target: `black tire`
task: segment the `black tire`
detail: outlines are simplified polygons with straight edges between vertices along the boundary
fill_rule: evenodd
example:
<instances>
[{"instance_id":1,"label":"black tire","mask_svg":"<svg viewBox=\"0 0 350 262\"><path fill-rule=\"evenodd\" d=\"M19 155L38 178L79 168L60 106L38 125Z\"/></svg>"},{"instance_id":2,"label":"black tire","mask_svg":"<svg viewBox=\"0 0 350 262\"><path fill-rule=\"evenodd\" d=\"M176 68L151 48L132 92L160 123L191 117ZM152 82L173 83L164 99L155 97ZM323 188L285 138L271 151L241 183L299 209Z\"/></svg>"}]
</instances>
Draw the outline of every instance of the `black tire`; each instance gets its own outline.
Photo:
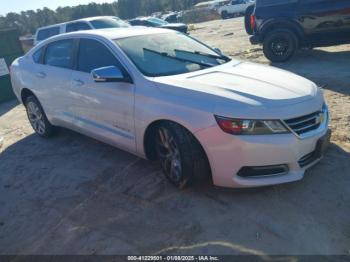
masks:
<instances>
[{"instance_id":1,"label":"black tire","mask_svg":"<svg viewBox=\"0 0 350 262\"><path fill-rule=\"evenodd\" d=\"M245 29L248 35L253 35L254 31L253 28L251 28L250 18L254 11L255 7L255 5L253 5L249 6L246 10L245 15Z\"/></svg>"},{"instance_id":2,"label":"black tire","mask_svg":"<svg viewBox=\"0 0 350 262\"><path fill-rule=\"evenodd\" d=\"M227 11L222 11L221 14L222 19L224 19L224 20L229 18L229 15Z\"/></svg>"},{"instance_id":3,"label":"black tire","mask_svg":"<svg viewBox=\"0 0 350 262\"><path fill-rule=\"evenodd\" d=\"M51 137L54 133L54 126L52 126L49 122L45 113L40 103L36 97L34 96L29 96L25 101L25 105L28 118L29 121L32 127L37 134L42 137L47 138Z\"/></svg>"},{"instance_id":4,"label":"black tire","mask_svg":"<svg viewBox=\"0 0 350 262\"><path fill-rule=\"evenodd\" d=\"M298 47L298 39L296 35L293 31L286 29L278 29L272 31L267 34L264 40L263 45L263 51L266 58L273 62L284 62L290 59L295 53Z\"/></svg>"},{"instance_id":5,"label":"black tire","mask_svg":"<svg viewBox=\"0 0 350 262\"><path fill-rule=\"evenodd\" d=\"M192 134L183 127L175 123L169 122L165 122L158 127L156 131L156 149L163 172L167 179L175 186L180 189L182 189L193 184L194 180L205 179L210 177L210 169L208 161L204 151ZM164 142L165 135L164 130L167 134L167 146ZM177 151L179 153L172 153Z\"/></svg>"}]
</instances>

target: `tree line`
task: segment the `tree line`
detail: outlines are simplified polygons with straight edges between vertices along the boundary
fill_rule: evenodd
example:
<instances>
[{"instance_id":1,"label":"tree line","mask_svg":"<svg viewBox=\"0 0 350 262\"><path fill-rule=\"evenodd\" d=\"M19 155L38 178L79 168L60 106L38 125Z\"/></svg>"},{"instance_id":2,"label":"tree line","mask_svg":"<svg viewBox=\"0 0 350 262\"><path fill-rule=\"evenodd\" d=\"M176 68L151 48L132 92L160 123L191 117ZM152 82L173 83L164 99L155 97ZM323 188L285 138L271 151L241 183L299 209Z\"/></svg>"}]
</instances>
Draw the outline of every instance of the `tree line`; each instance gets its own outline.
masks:
<instances>
[{"instance_id":1,"label":"tree line","mask_svg":"<svg viewBox=\"0 0 350 262\"><path fill-rule=\"evenodd\" d=\"M73 7L60 7L55 10L52 10L48 8L33 10L23 11L19 13L10 12L5 16L0 16L0 28L15 27L20 31L21 35L30 34L34 34L37 28L44 26L78 19L86 17L106 15L117 16L123 19L129 19L138 16L144 16L149 15L155 12L174 11L185 10L190 8L197 3L204 0L119 0L112 3L106 3L102 4L92 3L85 5L80 5Z\"/></svg>"}]
</instances>

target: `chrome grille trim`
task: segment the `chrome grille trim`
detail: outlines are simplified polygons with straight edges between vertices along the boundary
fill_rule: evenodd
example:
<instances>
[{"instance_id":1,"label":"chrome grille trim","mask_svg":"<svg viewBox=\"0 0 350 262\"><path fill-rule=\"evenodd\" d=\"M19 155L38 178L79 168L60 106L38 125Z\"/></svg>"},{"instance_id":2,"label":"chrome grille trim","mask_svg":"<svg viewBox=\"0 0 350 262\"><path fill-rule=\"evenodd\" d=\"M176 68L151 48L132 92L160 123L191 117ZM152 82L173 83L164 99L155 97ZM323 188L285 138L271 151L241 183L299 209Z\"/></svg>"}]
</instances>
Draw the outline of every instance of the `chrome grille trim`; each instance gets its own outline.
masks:
<instances>
[{"instance_id":1,"label":"chrome grille trim","mask_svg":"<svg viewBox=\"0 0 350 262\"><path fill-rule=\"evenodd\" d=\"M316 129L320 126L319 118L322 113L323 112L316 112L305 116L299 117L293 119L285 120L285 122L293 131L299 135L301 135L311 130Z\"/></svg>"},{"instance_id":2,"label":"chrome grille trim","mask_svg":"<svg viewBox=\"0 0 350 262\"><path fill-rule=\"evenodd\" d=\"M329 119L328 110L327 106L323 106L322 111L317 111L306 115L289 119L283 120L282 121L285 126L293 133L298 137L302 139L310 137L318 133L322 132L326 129L328 128L328 123ZM319 121L321 119L324 121Z\"/></svg>"},{"instance_id":3,"label":"chrome grille trim","mask_svg":"<svg viewBox=\"0 0 350 262\"><path fill-rule=\"evenodd\" d=\"M295 122L292 123L294 124L289 124L293 126L297 125L310 121L314 120L315 116L314 113L311 117ZM289 120L284 121L288 124ZM318 114L322 112L317 112Z\"/></svg>"},{"instance_id":4,"label":"chrome grille trim","mask_svg":"<svg viewBox=\"0 0 350 262\"><path fill-rule=\"evenodd\" d=\"M306 132L304 131L314 127L317 128L319 127L320 123L316 124L314 123L312 124L311 124L304 126L300 128L293 128L294 131L299 134L300 133Z\"/></svg>"}]
</instances>

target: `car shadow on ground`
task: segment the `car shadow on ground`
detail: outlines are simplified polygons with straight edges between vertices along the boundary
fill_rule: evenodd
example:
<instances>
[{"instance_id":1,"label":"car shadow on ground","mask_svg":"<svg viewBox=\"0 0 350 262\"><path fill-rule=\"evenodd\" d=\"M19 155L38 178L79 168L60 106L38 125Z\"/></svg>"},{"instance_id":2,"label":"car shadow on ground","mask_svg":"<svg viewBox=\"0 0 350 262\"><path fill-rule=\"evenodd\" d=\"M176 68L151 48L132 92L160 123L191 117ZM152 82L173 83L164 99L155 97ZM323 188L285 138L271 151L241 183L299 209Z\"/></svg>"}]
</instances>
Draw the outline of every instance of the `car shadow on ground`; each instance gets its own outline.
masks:
<instances>
[{"instance_id":1,"label":"car shadow on ground","mask_svg":"<svg viewBox=\"0 0 350 262\"><path fill-rule=\"evenodd\" d=\"M333 91L347 95L350 95L350 51L330 52L319 49L314 49L312 50L300 50L290 61L283 63L272 63L272 65L295 73L310 79L320 85Z\"/></svg>"},{"instance_id":2,"label":"car shadow on ground","mask_svg":"<svg viewBox=\"0 0 350 262\"><path fill-rule=\"evenodd\" d=\"M3 102L1 103L0 112L0 117L8 112L18 105L20 103L16 100L10 100L12 101Z\"/></svg>"},{"instance_id":3,"label":"car shadow on ground","mask_svg":"<svg viewBox=\"0 0 350 262\"><path fill-rule=\"evenodd\" d=\"M349 229L347 204L350 200L347 192L350 181L350 154L333 143L328 153L322 161L308 172L303 181L283 185L252 189L234 189L216 188L208 182L180 191L171 186L163 176L157 164L143 160L130 154L81 135L64 129L54 139L44 140L33 134L26 137L7 148L0 155L0 218L1 232L7 238L0 238L0 253L48 254L133 253L155 253L168 248L174 253L194 253L249 254L256 249L268 251L285 250L322 252L323 242L336 241L337 247L349 246L349 239L344 239ZM208 245L196 245L207 241L213 242ZM310 241L316 237L320 237L318 241ZM293 228L290 224L299 225ZM184 250L179 247L188 246ZM269 241L259 241L263 238Z\"/></svg>"}]
</instances>

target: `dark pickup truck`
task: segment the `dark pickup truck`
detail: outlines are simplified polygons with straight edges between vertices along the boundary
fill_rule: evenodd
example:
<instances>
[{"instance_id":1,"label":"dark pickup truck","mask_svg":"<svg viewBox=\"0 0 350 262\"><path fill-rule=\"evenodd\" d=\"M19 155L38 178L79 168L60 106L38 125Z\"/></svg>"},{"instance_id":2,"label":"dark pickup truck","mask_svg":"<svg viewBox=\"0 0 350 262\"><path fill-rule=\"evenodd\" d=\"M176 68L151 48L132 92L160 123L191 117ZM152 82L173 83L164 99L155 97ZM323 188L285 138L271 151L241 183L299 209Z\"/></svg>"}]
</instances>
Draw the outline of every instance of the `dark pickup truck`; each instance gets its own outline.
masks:
<instances>
[{"instance_id":1,"label":"dark pickup truck","mask_svg":"<svg viewBox=\"0 0 350 262\"><path fill-rule=\"evenodd\" d=\"M282 62L286 61L292 57L298 48L307 47L311 48L316 47L350 43L350 0L257 0L255 6L247 10L246 17L246 27L247 33L252 35L250 39L252 44L262 44L265 56L271 61L276 62Z\"/></svg>"}]
</instances>

